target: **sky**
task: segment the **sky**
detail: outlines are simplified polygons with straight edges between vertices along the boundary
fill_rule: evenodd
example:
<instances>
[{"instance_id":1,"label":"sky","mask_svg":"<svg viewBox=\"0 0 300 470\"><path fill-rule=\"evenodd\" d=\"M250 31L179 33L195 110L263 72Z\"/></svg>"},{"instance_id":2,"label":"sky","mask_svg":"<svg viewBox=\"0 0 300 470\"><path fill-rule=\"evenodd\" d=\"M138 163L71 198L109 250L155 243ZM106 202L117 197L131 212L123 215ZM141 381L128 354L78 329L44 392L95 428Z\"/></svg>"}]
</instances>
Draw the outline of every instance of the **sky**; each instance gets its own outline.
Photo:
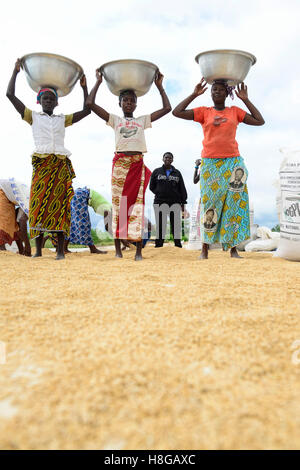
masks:
<instances>
[{"instance_id":1,"label":"sky","mask_svg":"<svg viewBox=\"0 0 300 470\"><path fill-rule=\"evenodd\" d=\"M20 1L13 1L13 8L7 1L1 7L1 21L0 36L2 68L0 81L2 162L0 178L13 177L29 185L32 171L30 155L33 149L31 127L23 121L4 94L17 58L32 52L49 52L66 56L78 62L84 69L90 91L95 81L95 69L104 63L113 60L131 58L154 62L164 75L164 85L173 107L192 92L201 77L201 71L194 59L199 52L214 49L240 49L254 54L258 61L250 70L246 80L250 99L261 112L265 120L265 126L254 127L241 124L236 132L239 149L249 171L248 185L250 202L254 209L254 222L271 227L277 224L275 183L283 156L279 149L299 149L300 63L299 59L300 41L299 29L300 0L250 0L216 0L210 3L200 0L135 0L104 2L91 0L81 1L52 0L49 8L36 0ZM84 120L66 129L65 146L73 152L71 158L77 177L74 181L74 187L89 186L111 200L110 179L114 145L114 131L93 113ZM162 165L162 154L170 150L174 156L174 166L182 172L187 188L190 208L199 193L199 186L193 184L194 161L201 155L203 135L201 124L177 119L171 113L154 123L152 128L145 131L148 150L143 159L151 171ZM78 82L72 92L60 100L55 112L66 114L81 110L83 98L81 87ZM150 113L161 107L161 98L154 84L145 96L138 99L136 116ZM35 94L30 88L22 70L17 77L16 94L27 107L39 111ZM104 82L98 92L96 102L112 113L119 114L118 98L110 93ZM210 90L192 102L191 107L211 106ZM226 106L246 107L236 96L234 100L227 99ZM150 208L154 196L147 188L146 203Z\"/></svg>"}]
</instances>

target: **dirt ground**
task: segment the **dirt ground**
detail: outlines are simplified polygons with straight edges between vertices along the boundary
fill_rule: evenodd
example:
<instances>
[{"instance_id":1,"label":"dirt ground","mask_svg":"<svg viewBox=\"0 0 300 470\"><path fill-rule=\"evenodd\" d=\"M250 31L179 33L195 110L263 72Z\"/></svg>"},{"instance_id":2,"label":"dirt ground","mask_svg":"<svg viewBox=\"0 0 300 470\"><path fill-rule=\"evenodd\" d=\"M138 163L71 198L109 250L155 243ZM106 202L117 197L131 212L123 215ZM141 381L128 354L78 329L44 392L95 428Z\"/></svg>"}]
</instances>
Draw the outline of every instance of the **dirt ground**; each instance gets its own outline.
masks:
<instances>
[{"instance_id":1,"label":"dirt ground","mask_svg":"<svg viewBox=\"0 0 300 470\"><path fill-rule=\"evenodd\" d=\"M123 260L114 258L113 252L103 255L92 255L88 252L69 254L64 261L55 261L53 252L45 249L43 258L30 259L11 253L0 252L1 285L0 343L3 363L6 349L6 363L0 365L0 449L300 449L300 355L296 341L300 339L299 315L300 311L299 263L290 262L261 253L246 253L243 260L230 259L228 254L213 250L208 261L198 261L198 252L168 246L160 249L146 247L143 262L134 262L134 251L125 252Z\"/></svg>"}]
</instances>

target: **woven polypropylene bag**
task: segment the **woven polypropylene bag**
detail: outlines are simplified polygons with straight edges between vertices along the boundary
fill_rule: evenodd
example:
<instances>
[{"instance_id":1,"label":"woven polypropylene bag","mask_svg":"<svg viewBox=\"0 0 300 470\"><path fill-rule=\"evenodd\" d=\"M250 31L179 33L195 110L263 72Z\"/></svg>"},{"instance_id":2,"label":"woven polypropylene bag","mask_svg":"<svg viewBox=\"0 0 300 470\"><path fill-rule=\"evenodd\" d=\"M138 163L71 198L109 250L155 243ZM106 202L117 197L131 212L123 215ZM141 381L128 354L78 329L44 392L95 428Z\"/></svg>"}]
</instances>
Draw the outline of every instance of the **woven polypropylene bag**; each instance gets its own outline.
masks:
<instances>
[{"instance_id":1,"label":"woven polypropylene bag","mask_svg":"<svg viewBox=\"0 0 300 470\"><path fill-rule=\"evenodd\" d=\"M280 173L281 206L280 229L280 244L275 255L292 261L300 261L300 150L296 150L294 151L283 151L285 157L281 165L279 175Z\"/></svg>"}]
</instances>

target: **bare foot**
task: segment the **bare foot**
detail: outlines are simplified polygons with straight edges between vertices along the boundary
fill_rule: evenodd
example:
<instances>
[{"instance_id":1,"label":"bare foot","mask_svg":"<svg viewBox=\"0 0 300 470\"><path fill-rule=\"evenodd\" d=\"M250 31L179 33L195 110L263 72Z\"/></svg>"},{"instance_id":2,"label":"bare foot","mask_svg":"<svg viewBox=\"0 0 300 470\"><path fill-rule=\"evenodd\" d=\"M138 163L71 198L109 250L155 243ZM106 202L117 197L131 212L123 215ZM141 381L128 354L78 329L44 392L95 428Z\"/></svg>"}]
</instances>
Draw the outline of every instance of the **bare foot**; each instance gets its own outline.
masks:
<instances>
[{"instance_id":1,"label":"bare foot","mask_svg":"<svg viewBox=\"0 0 300 470\"><path fill-rule=\"evenodd\" d=\"M136 244L136 248L135 261L141 261L143 259L142 254L142 243L141 241L137 241Z\"/></svg>"},{"instance_id":2,"label":"bare foot","mask_svg":"<svg viewBox=\"0 0 300 470\"><path fill-rule=\"evenodd\" d=\"M114 239L115 249L115 257L119 258L123 258L122 252L121 249L121 240L119 239Z\"/></svg>"},{"instance_id":3,"label":"bare foot","mask_svg":"<svg viewBox=\"0 0 300 470\"><path fill-rule=\"evenodd\" d=\"M92 254L107 254L107 251L103 251L96 248L91 250L90 250Z\"/></svg>"},{"instance_id":4,"label":"bare foot","mask_svg":"<svg viewBox=\"0 0 300 470\"><path fill-rule=\"evenodd\" d=\"M208 246L209 248L208 244L203 243L202 249L199 259L208 259Z\"/></svg>"},{"instance_id":5,"label":"bare foot","mask_svg":"<svg viewBox=\"0 0 300 470\"><path fill-rule=\"evenodd\" d=\"M90 252L93 254L107 254L107 251L102 251L96 248L97 247L93 244L91 245L89 245ZM118 252L120 251L117 246L116 251Z\"/></svg>"},{"instance_id":6,"label":"bare foot","mask_svg":"<svg viewBox=\"0 0 300 470\"><path fill-rule=\"evenodd\" d=\"M60 253L61 254L57 254L56 258L54 259L59 260L65 259L65 258L64 254Z\"/></svg>"},{"instance_id":7,"label":"bare foot","mask_svg":"<svg viewBox=\"0 0 300 470\"><path fill-rule=\"evenodd\" d=\"M232 247L234 248L231 248L230 253L231 257L234 258L238 258L242 259L243 258L239 255L237 250L236 247Z\"/></svg>"},{"instance_id":8,"label":"bare foot","mask_svg":"<svg viewBox=\"0 0 300 470\"><path fill-rule=\"evenodd\" d=\"M42 254L38 253L36 253L31 257L42 257Z\"/></svg>"}]
</instances>

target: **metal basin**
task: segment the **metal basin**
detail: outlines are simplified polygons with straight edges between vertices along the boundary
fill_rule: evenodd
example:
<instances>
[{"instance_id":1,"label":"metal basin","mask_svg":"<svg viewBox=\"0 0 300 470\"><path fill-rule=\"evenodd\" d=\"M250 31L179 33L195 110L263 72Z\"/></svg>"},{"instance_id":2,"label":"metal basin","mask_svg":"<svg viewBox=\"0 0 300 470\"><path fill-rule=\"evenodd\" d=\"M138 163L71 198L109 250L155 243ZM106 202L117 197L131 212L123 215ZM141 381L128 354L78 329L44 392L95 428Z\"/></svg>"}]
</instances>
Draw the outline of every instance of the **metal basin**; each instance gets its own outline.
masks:
<instances>
[{"instance_id":1,"label":"metal basin","mask_svg":"<svg viewBox=\"0 0 300 470\"><path fill-rule=\"evenodd\" d=\"M235 86L239 83L243 82L249 71L250 67L256 63L256 57L250 53L238 50L228 50L213 50L200 53L195 58L196 62L200 65L201 73L205 80L210 84L216 79L223 79L228 80L228 84L231 86Z\"/></svg>"},{"instance_id":2,"label":"metal basin","mask_svg":"<svg viewBox=\"0 0 300 470\"><path fill-rule=\"evenodd\" d=\"M149 90L153 82L158 69L156 65L150 62L140 60L128 59L123 60L118 60L106 63L100 67L100 71L103 75L107 83L109 90L115 95L119 96L120 92L127 89L133 89L138 97L146 94Z\"/></svg>"},{"instance_id":3,"label":"metal basin","mask_svg":"<svg viewBox=\"0 0 300 470\"><path fill-rule=\"evenodd\" d=\"M64 96L70 93L77 81L83 74L83 68L75 62L65 57L58 55L47 53L33 53L25 55L21 60L22 62L22 67L25 73L26 78L31 88L37 92L44 87L54 87L60 97Z\"/></svg>"}]
</instances>

